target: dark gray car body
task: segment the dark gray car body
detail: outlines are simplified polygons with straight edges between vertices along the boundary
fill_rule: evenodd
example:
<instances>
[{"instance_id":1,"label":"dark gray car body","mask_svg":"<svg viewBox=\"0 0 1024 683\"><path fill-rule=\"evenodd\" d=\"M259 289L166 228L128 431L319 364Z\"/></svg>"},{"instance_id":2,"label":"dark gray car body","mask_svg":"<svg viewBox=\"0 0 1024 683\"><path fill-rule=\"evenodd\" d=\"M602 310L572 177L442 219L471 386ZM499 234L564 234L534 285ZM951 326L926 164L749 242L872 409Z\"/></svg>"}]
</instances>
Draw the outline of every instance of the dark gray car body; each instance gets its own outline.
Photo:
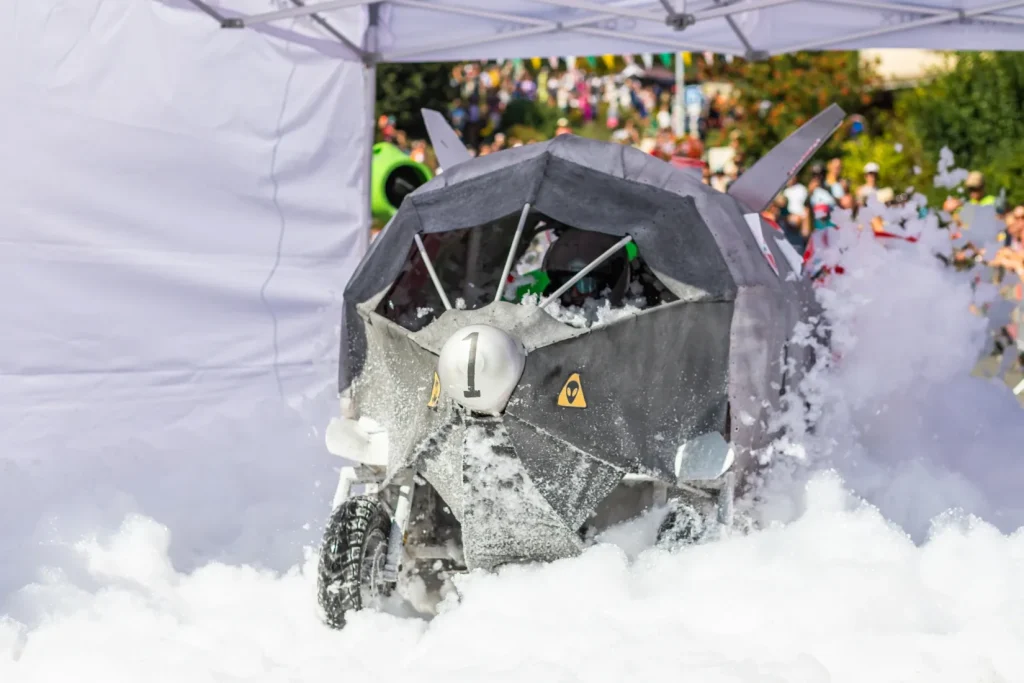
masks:
<instances>
[{"instance_id":1,"label":"dark gray car body","mask_svg":"<svg viewBox=\"0 0 1024 683\"><path fill-rule=\"evenodd\" d=\"M769 418L812 360L805 346L789 344L798 323L811 321L820 313L811 286L783 251L782 234L759 217L747 183L744 201L703 184L699 179L635 148L561 135L547 142L514 148L453 166L408 196L395 217L374 242L346 288L340 388L349 391L360 413L373 418L389 432L389 478L410 468L426 478L460 520L468 565L487 567L513 560L554 559L579 550L577 531L598 504L632 473L675 485L679 444L704 434L719 431L735 450L734 471L742 475L756 468L755 452L774 440ZM483 230L482 262L506 258L517 216L527 203L538 214L571 226L615 236L631 235L648 267L675 299L611 323L582 329L563 324L538 307L479 299L463 310L438 306L418 324L405 326L381 313L395 282L415 269L419 257L413 238L419 233L430 252L432 235L471 228ZM493 324L521 340L528 351L524 373L502 416L485 418L469 414L442 394L434 403L431 394L439 349L453 332L470 323ZM581 376L587 408L571 411L556 405L558 393L572 372ZM750 226L750 213L778 268L775 273ZM786 171L771 179L770 197L787 181Z\"/></svg>"}]
</instances>

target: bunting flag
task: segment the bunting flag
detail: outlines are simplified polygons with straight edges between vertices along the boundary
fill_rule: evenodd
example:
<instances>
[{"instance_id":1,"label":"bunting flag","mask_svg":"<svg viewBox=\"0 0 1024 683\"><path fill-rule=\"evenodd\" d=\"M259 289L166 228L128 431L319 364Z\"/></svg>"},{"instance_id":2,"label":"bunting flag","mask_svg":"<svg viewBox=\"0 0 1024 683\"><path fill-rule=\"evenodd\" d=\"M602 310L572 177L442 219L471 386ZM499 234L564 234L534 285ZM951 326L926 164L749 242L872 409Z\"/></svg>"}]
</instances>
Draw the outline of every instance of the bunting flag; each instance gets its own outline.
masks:
<instances>
[{"instance_id":1,"label":"bunting flag","mask_svg":"<svg viewBox=\"0 0 1024 683\"><path fill-rule=\"evenodd\" d=\"M635 58L633 54L628 54L623 56L623 60L627 66L635 65Z\"/></svg>"},{"instance_id":2,"label":"bunting flag","mask_svg":"<svg viewBox=\"0 0 1024 683\"><path fill-rule=\"evenodd\" d=\"M673 55L670 53L663 53L658 56L663 64L666 68L673 66Z\"/></svg>"},{"instance_id":3,"label":"bunting flag","mask_svg":"<svg viewBox=\"0 0 1024 683\"><path fill-rule=\"evenodd\" d=\"M613 55L607 54L602 56L602 60L608 69L613 69L615 65L615 58Z\"/></svg>"},{"instance_id":4,"label":"bunting flag","mask_svg":"<svg viewBox=\"0 0 1024 683\"><path fill-rule=\"evenodd\" d=\"M571 55L565 58L566 64L568 69L571 70L576 68L576 57Z\"/></svg>"},{"instance_id":5,"label":"bunting flag","mask_svg":"<svg viewBox=\"0 0 1024 683\"><path fill-rule=\"evenodd\" d=\"M538 69L542 66L542 61L540 57L532 57L530 62L534 69Z\"/></svg>"},{"instance_id":6,"label":"bunting flag","mask_svg":"<svg viewBox=\"0 0 1024 683\"><path fill-rule=\"evenodd\" d=\"M555 56L548 58L548 63L552 69L558 69L559 65L559 58Z\"/></svg>"},{"instance_id":7,"label":"bunting flag","mask_svg":"<svg viewBox=\"0 0 1024 683\"><path fill-rule=\"evenodd\" d=\"M586 60L588 64L591 68L596 68L597 66L597 59L593 56L587 56Z\"/></svg>"},{"instance_id":8,"label":"bunting flag","mask_svg":"<svg viewBox=\"0 0 1024 683\"><path fill-rule=\"evenodd\" d=\"M646 69L651 69L653 66L653 53L643 53L641 56L642 61Z\"/></svg>"},{"instance_id":9,"label":"bunting flag","mask_svg":"<svg viewBox=\"0 0 1024 683\"><path fill-rule=\"evenodd\" d=\"M684 65L688 67L692 65L692 53L685 51L681 53Z\"/></svg>"},{"instance_id":10,"label":"bunting flag","mask_svg":"<svg viewBox=\"0 0 1024 683\"><path fill-rule=\"evenodd\" d=\"M715 57L713 52L704 52L703 55L704 59L709 65L713 65L715 61Z\"/></svg>"}]
</instances>

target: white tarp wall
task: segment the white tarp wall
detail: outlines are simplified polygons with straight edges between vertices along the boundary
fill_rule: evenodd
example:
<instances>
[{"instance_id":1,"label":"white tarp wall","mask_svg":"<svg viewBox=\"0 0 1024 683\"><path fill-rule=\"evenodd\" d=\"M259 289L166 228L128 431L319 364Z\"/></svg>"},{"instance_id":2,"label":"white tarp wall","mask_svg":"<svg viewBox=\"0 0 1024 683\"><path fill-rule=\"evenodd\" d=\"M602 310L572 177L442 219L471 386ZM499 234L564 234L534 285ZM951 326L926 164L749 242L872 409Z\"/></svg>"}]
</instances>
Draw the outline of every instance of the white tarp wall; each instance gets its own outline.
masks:
<instances>
[{"instance_id":1,"label":"white tarp wall","mask_svg":"<svg viewBox=\"0 0 1024 683\"><path fill-rule=\"evenodd\" d=\"M317 536L301 526L323 517L333 492L332 461L315 429L335 408L341 290L367 245L368 138L364 67L258 31L224 31L200 13L142 0L27 1L6 3L0 29L0 426L0 591L33 578L18 560L33 543L51 540L40 512L104 501L94 513L115 525L131 509L150 514L174 527L181 566L215 546L219 552L248 547L260 555L241 559L292 564L298 548L243 542L252 534L305 542ZM204 511L227 509L239 512L234 519L204 519ZM84 529L101 520L63 519L62 529Z\"/></svg>"},{"instance_id":2,"label":"white tarp wall","mask_svg":"<svg viewBox=\"0 0 1024 683\"><path fill-rule=\"evenodd\" d=\"M366 246L371 71L355 60L410 61L693 50L735 54L854 48L1024 49L1024 1L932 0L927 6L870 0L645 1L561 0L396 1L369 6L364 0L332 0L317 24L295 0L210 0L214 14L249 17L252 30L226 30L192 0L12 0L0 17L0 193L0 323L0 596L32 579L46 552L59 552L50 533L116 527L125 512L140 511L174 528L171 556L182 571L212 556L291 567L300 543L314 542L335 482L320 430L334 409L341 290ZM695 22L680 33L665 24L666 5ZM53 527L43 514L58 515L73 510Z\"/></svg>"}]
</instances>

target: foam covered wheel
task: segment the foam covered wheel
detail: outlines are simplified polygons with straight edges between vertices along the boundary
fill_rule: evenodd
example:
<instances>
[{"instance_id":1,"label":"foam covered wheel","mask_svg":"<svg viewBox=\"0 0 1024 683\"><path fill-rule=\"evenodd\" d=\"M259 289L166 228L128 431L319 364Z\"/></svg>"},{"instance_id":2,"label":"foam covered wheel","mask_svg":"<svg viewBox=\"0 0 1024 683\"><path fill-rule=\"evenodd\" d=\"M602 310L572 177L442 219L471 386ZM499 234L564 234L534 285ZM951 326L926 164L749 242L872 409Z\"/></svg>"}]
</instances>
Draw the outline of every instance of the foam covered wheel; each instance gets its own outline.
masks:
<instances>
[{"instance_id":1,"label":"foam covered wheel","mask_svg":"<svg viewBox=\"0 0 1024 683\"><path fill-rule=\"evenodd\" d=\"M374 606L376 602L390 594L393 585L383 580L391 520L383 505L375 497L359 496L347 500L334 511L325 530L319 556L318 579L318 598L326 623L333 628L343 628L347 613Z\"/></svg>"},{"instance_id":2,"label":"foam covered wheel","mask_svg":"<svg viewBox=\"0 0 1024 683\"><path fill-rule=\"evenodd\" d=\"M695 507L677 499L669 501L669 511L663 520L658 530L657 543L672 546L688 545L696 543L702 539L706 527L704 518Z\"/></svg>"}]
</instances>

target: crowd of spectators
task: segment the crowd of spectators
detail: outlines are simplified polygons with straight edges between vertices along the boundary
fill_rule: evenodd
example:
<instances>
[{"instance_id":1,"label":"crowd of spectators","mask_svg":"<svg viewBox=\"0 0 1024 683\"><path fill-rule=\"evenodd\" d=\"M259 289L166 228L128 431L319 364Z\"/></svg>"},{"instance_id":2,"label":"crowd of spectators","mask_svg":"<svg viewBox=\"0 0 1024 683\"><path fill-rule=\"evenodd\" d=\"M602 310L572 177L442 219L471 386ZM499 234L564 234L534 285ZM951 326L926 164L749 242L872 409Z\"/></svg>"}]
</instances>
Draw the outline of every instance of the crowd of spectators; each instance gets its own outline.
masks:
<instances>
[{"instance_id":1,"label":"crowd of spectators","mask_svg":"<svg viewBox=\"0 0 1024 683\"><path fill-rule=\"evenodd\" d=\"M578 132L580 127L604 126L609 140L633 146L667 160L681 157L703 161L704 182L724 192L748 165L735 124L746 115L726 83L687 93L686 130L681 136L675 132L672 112L674 80L630 62L623 71L600 74L580 60L570 66L561 61L530 70L518 59L499 63L466 63L453 66L449 82L458 92L449 110L451 124L473 155L484 155L538 140L518 138L503 120L511 102L527 100L558 109L561 114L553 134ZM801 250L814 230L831 226L831 212L837 208L855 212L873 197L885 205L903 204L909 199L885 184L884 171L876 162L867 163L859 172L860 182L850 183L841 158L833 158L826 164L814 164L799 177L792 179L765 215L781 226L794 246ZM397 145L414 159L437 168L424 140L410 138L386 115L379 119L379 137ZM965 184L967 200L949 197L942 209L954 215L963 204L996 204L995 196L986 192L984 176L972 171ZM1001 262L1016 264L1020 249L1009 245L998 257ZM715 130L726 144L709 150L705 143ZM1013 225L1013 207L1000 207L999 215Z\"/></svg>"},{"instance_id":2,"label":"crowd of spectators","mask_svg":"<svg viewBox=\"0 0 1024 683\"><path fill-rule=\"evenodd\" d=\"M694 144L702 151L704 138L712 130L729 128L740 111L734 99L724 92L703 93L697 88L688 89L688 110L685 118L689 132L680 139L673 132L672 101L674 82L665 76L665 69L644 69L634 63L617 73L600 74L582 64L530 70L518 62L507 61L502 64L465 63L453 67L449 80L458 93L449 110L450 122L473 155L484 155L506 148L537 141L535 137L520 138L509 132L505 114L510 104L518 99L533 102L561 112L554 134L576 132L582 126L604 127L604 137L640 148L654 155L669 158L680 153L680 148ZM395 143L406 152L426 159L424 141L410 139L394 127L394 119L385 115L379 122L379 138ZM740 155L719 170L723 178L736 177Z\"/></svg>"},{"instance_id":3,"label":"crowd of spectators","mask_svg":"<svg viewBox=\"0 0 1024 683\"><path fill-rule=\"evenodd\" d=\"M604 127L610 140L633 146L667 160L680 157L703 161L704 182L724 192L748 165L734 124L746 114L726 84L687 93L686 130L681 136L675 132L672 112L673 80L632 63L621 72L600 74L580 60L570 67L562 61L531 70L521 62L509 60L501 64L466 63L453 66L449 79L458 96L451 104L449 115L453 127L473 154L484 155L538 140L517 138L514 126L510 132L503 119L510 104L519 99L536 102L561 112L554 134L578 132L580 127ZM832 211L838 208L856 212L872 197L886 205L903 204L909 199L888 186L878 163L867 163L857 174L843 173L843 159L833 158L826 164L815 164L789 183L765 214L782 228L793 245L802 251L814 230L832 226ZM386 116L380 117L380 137L395 144L415 160L434 165L425 140L411 139ZM955 215L963 203L996 203L993 195L985 191L983 174L972 172L965 183L966 201L950 196L942 210ZM1000 262L1020 267L1020 250L1009 236L1005 250L994 256ZM1014 232L1013 207L1000 207L1000 216L1010 223L1007 234ZM728 141L720 147L708 149L705 141L717 130L717 139ZM851 183L847 178L860 176L859 182ZM876 231L885 228L876 222Z\"/></svg>"},{"instance_id":4,"label":"crowd of spectators","mask_svg":"<svg viewBox=\"0 0 1024 683\"><path fill-rule=\"evenodd\" d=\"M704 182L723 192L748 166L735 125L745 114L727 85L688 93L684 134L676 134L672 113L673 82L632 65L620 73L599 75L581 66L531 70L511 61L500 64L462 64L452 68L451 83L459 90L448 114L454 128L473 155L483 155L537 141L537 137L517 138L515 127L506 126L505 114L515 100L527 100L560 110L554 135L577 132L581 127L604 127L607 138L668 160L683 158L702 161ZM844 173L843 159L833 158L824 164L816 163L791 180L764 215L780 227L794 247L802 253L815 231L833 227L833 214L837 209L850 211L854 218L872 199L888 206L904 205L911 199L886 184L885 171L878 163L868 162L856 174ZM1024 206L1004 206L986 187L984 175L973 170L964 183L965 198L950 195L942 207L943 215L948 217L952 235L957 232L964 205L996 205L997 221L1006 222L995 253L987 253L972 243L954 251L953 262L983 263L1011 285L1003 296L1022 301L1021 281L1024 277ZM379 121L380 137L392 142L418 161L433 165L426 142L410 139L385 115ZM1006 342L1021 347L1024 362L1024 346L1019 333L1022 321L1014 319L1005 331ZM878 234L891 230L879 216L872 217L871 228ZM713 132L726 144L707 150L707 137Z\"/></svg>"}]
</instances>

